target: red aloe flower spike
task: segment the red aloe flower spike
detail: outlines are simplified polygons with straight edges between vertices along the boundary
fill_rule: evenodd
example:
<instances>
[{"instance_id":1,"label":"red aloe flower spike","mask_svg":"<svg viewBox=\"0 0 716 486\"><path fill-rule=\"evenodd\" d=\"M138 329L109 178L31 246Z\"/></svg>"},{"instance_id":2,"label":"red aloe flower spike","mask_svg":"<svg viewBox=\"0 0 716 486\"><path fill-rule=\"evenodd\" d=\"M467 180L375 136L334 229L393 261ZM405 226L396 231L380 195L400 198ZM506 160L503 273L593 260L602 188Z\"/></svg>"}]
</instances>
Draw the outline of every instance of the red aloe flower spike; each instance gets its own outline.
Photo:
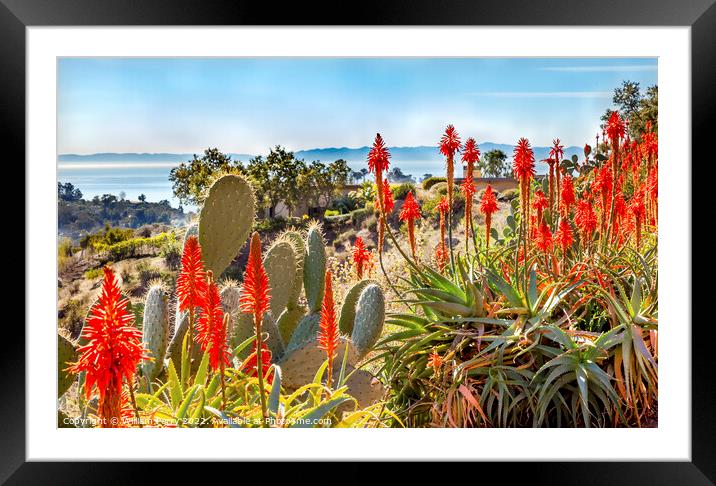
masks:
<instances>
[{"instance_id":1,"label":"red aloe flower spike","mask_svg":"<svg viewBox=\"0 0 716 486\"><path fill-rule=\"evenodd\" d=\"M538 229L536 237L536 246L541 252L546 253L552 248L552 235L546 223L542 222Z\"/></svg>"},{"instance_id":2,"label":"red aloe flower spike","mask_svg":"<svg viewBox=\"0 0 716 486\"><path fill-rule=\"evenodd\" d=\"M492 186L488 184L484 192L480 205L480 211L485 216L486 226L486 245L489 250L489 248L491 225L491 217L498 209L496 196L491 187Z\"/></svg>"},{"instance_id":3,"label":"red aloe flower spike","mask_svg":"<svg viewBox=\"0 0 716 486\"><path fill-rule=\"evenodd\" d=\"M465 225L466 247L467 248L471 231L473 197L476 191L475 185L472 178L467 177L463 182L461 186L461 191L465 198Z\"/></svg>"},{"instance_id":4,"label":"red aloe flower spike","mask_svg":"<svg viewBox=\"0 0 716 486\"><path fill-rule=\"evenodd\" d=\"M269 293L270 289L269 282L262 260L260 236L255 231L251 237L248 261L244 275L244 284L240 304L241 310L246 313L252 313L254 317L254 325L256 333L256 341L262 342L261 322L269 307L270 297ZM264 372L262 360L260 358L257 363L257 372L260 398L264 423L267 423L268 415L263 379Z\"/></svg>"},{"instance_id":5,"label":"red aloe flower spike","mask_svg":"<svg viewBox=\"0 0 716 486\"><path fill-rule=\"evenodd\" d=\"M542 190L536 190L535 193L535 197L533 203L533 207L536 212L536 222L539 226L543 219L543 213L546 208L549 207L549 202L546 197Z\"/></svg>"},{"instance_id":6,"label":"red aloe flower spike","mask_svg":"<svg viewBox=\"0 0 716 486\"><path fill-rule=\"evenodd\" d=\"M573 233L570 225L566 218L560 218L560 220L557 232L555 234L555 238L562 250L563 256L566 255L566 251L572 245L573 241Z\"/></svg>"},{"instance_id":7,"label":"red aloe flower spike","mask_svg":"<svg viewBox=\"0 0 716 486\"><path fill-rule=\"evenodd\" d=\"M325 278L325 287L324 296L322 304L318 337L319 349L325 351L328 361L326 386L330 389L333 370L333 363L339 342L339 334L333 297L332 282L332 274L327 270Z\"/></svg>"},{"instance_id":8,"label":"red aloe flower spike","mask_svg":"<svg viewBox=\"0 0 716 486\"><path fill-rule=\"evenodd\" d=\"M554 159L555 181L556 184L555 189L555 197L559 197L561 189L561 177L562 173L561 164L564 154L563 149L564 147L561 145L559 137L553 141L553 145L550 150L549 157Z\"/></svg>"},{"instance_id":9,"label":"red aloe flower spike","mask_svg":"<svg viewBox=\"0 0 716 486\"><path fill-rule=\"evenodd\" d=\"M252 352L243 363L241 369L243 371L249 376L258 377L258 368L261 367L263 375L263 378L270 386L273 382L273 374L271 370L270 365L272 354L265 342L261 342L261 353L257 353L258 345L257 346L258 341L254 340L252 347ZM261 362L259 367L259 361Z\"/></svg>"},{"instance_id":10,"label":"red aloe flower spike","mask_svg":"<svg viewBox=\"0 0 716 486\"><path fill-rule=\"evenodd\" d=\"M442 366L444 362L443 358L438 354L436 349L433 349L429 357L428 361L427 366L433 369L436 374Z\"/></svg>"},{"instance_id":11,"label":"red aloe flower spike","mask_svg":"<svg viewBox=\"0 0 716 486\"><path fill-rule=\"evenodd\" d=\"M186 240L181 260L181 270L177 278L176 285L176 289L178 304L180 312L188 311L189 323L188 356L192 356L192 352L194 331L194 312L196 308L202 306L205 293L207 289L206 274L203 266L201 248L197 236L193 235Z\"/></svg>"},{"instance_id":12,"label":"red aloe flower spike","mask_svg":"<svg viewBox=\"0 0 716 486\"><path fill-rule=\"evenodd\" d=\"M376 136L374 143L368 154L368 167L370 172L375 174L376 182L376 186L381 213L384 213L385 209L383 206L384 189L383 172L388 171L390 154L383 140L379 133Z\"/></svg>"},{"instance_id":13,"label":"red aloe flower spike","mask_svg":"<svg viewBox=\"0 0 716 486\"><path fill-rule=\"evenodd\" d=\"M433 257L434 263L439 270L443 272L447 264L448 260L448 255L444 240L441 243L436 246Z\"/></svg>"},{"instance_id":14,"label":"red aloe flower spike","mask_svg":"<svg viewBox=\"0 0 716 486\"><path fill-rule=\"evenodd\" d=\"M363 277L363 274L367 264L369 264L371 259L371 254L366 248L363 240L361 237L357 237L354 242L354 246L353 250L352 255L353 262L356 268L357 276L360 281Z\"/></svg>"},{"instance_id":15,"label":"red aloe flower spike","mask_svg":"<svg viewBox=\"0 0 716 486\"><path fill-rule=\"evenodd\" d=\"M575 222L577 226L582 234L582 238L586 241L591 240L591 236L597 227L597 218L592 205L587 199L581 199L577 204L575 211Z\"/></svg>"},{"instance_id":16,"label":"red aloe flower spike","mask_svg":"<svg viewBox=\"0 0 716 486\"><path fill-rule=\"evenodd\" d=\"M480 151L474 138L468 138L465 143L462 155L462 161L467 165L466 176L465 178L469 180L474 180L474 166L479 160L480 155Z\"/></svg>"},{"instance_id":17,"label":"red aloe flower spike","mask_svg":"<svg viewBox=\"0 0 716 486\"><path fill-rule=\"evenodd\" d=\"M197 325L197 340L203 352L208 350L209 356L209 362L212 370L216 371L221 369L222 366L229 366L229 354L227 344L227 334L224 325L224 315L219 290L213 278L212 272L209 270L207 290Z\"/></svg>"},{"instance_id":18,"label":"red aloe flower spike","mask_svg":"<svg viewBox=\"0 0 716 486\"><path fill-rule=\"evenodd\" d=\"M561 189L560 198L560 207L562 211L565 216L569 213L570 208L575 202L575 197L574 190L573 181L572 177L568 174L566 174L563 180L563 184Z\"/></svg>"},{"instance_id":19,"label":"red aloe flower spike","mask_svg":"<svg viewBox=\"0 0 716 486\"><path fill-rule=\"evenodd\" d=\"M606 132L612 144L612 147L618 147L619 142L625 135L625 124L619 113L613 110L608 119L606 126Z\"/></svg>"},{"instance_id":20,"label":"red aloe flower spike","mask_svg":"<svg viewBox=\"0 0 716 486\"><path fill-rule=\"evenodd\" d=\"M440 141L440 152L446 157L447 175L448 202L451 210L453 205L454 179L454 156L461 146L460 138L453 125L448 125Z\"/></svg>"},{"instance_id":21,"label":"red aloe flower spike","mask_svg":"<svg viewBox=\"0 0 716 486\"><path fill-rule=\"evenodd\" d=\"M638 251L641 245L641 230L642 224L645 218L645 214L644 195L641 189L634 196L630 204L630 209L633 216L636 229L636 245Z\"/></svg>"},{"instance_id":22,"label":"red aloe flower spike","mask_svg":"<svg viewBox=\"0 0 716 486\"><path fill-rule=\"evenodd\" d=\"M85 385L85 395L88 400L95 388L99 394L98 412L102 427L117 427L122 419L122 391L123 381L131 386L134 382L137 365L143 360L148 359L141 344L142 334L134 325L134 316L127 308L129 301L123 297L115 274L109 267L105 267L101 291L98 302L91 308L82 336L88 343L78 348L79 360L67 369L73 373L86 372Z\"/></svg>"},{"instance_id":23,"label":"red aloe flower spike","mask_svg":"<svg viewBox=\"0 0 716 486\"><path fill-rule=\"evenodd\" d=\"M407 194L399 216L399 220L407 222L409 239L413 258L417 263L415 238L414 229L414 221L422 216L419 205L415 200L412 191Z\"/></svg>"},{"instance_id":24,"label":"red aloe flower spike","mask_svg":"<svg viewBox=\"0 0 716 486\"><path fill-rule=\"evenodd\" d=\"M393 195L391 190L389 181L386 179L384 179L383 184L383 197L384 205L383 205L386 215L390 215L394 207L394 202ZM375 203L375 208L380 211L380 205L377 197Z\"/></svg>"},{"instance_id":25,"label":"red aloe flower spike","mask_svg":"<svg viewBox=\"0 0 716 486\"><path fill-rule=\"evenodd\" d=\"M201 248L197 237L193 235L186 240L181 261L181 270L177 278L176 286L177 298L180 311L186 311L202 305L203 296L207 290L206 275L202 261Z\"/></svg>"}]
</instances>

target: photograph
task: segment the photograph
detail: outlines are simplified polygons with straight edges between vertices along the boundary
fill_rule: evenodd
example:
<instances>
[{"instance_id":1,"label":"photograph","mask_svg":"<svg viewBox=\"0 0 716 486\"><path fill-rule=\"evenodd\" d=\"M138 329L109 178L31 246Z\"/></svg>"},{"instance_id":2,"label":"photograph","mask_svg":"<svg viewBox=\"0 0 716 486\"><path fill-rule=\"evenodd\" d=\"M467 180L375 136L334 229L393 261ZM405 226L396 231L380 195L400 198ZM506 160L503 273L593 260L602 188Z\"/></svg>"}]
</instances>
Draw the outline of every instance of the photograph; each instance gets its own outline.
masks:
<instances>
[{"instance_id":1,"label":"photograph","mask_svg":"<svg viewBox=\"0 0 716 486\"><path fill-rule=\"evenodd\" d=\"M272 57L67 57L56 58L57 290L57 428L658 428L659 424L659 113L659 57Z\"/></svg>"}]
</instances>

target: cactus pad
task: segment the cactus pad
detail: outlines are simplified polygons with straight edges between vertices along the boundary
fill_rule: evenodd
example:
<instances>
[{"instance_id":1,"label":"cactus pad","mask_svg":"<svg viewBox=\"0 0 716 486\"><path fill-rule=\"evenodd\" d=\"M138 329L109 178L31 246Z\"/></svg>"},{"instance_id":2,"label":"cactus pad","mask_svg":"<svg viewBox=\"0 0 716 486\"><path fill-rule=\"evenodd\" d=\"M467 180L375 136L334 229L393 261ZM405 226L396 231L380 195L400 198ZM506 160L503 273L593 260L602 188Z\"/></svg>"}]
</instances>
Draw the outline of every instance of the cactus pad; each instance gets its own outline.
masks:
<instances>
[{"instance_id":1,"label":"cactus pad","mask_svg":"<svg viewBox=\"0 0 716 486\"><path fill-rule=\"evenodd\" d=\"M341 310L339 324L340 334L349 335L353 332L355 317L355 311L357 303L362 291L371 283L376 284L377 282L370 280L362 280L358 282L346 293Z\"/></svg>"},{"instance_id":2,"label":"cactus pad","mask_svg":"<svg viewBox=\"0 0 716 486\"><path fill-rule=\"evenodd\" d=\"M287 353L316 338L320 325L320 313L310 313L302 318L294 331L286 348Z\"/></svg>"},{"instance_id":3,"label":"cactus pad","mask_svg":"<svg viewBox=\"0 0 716 486\"><path fill-rule=\"evenodd\" d=\"M274 321L268 314L264 314L262 322L262 334L268 333L268 337L265 342L271 352L274 359L277 359L284 354L284 345L277 327ZM255 334L253 319L253 315L249 313L239 313L235 321L234 330L231 340L231 344L234 348ZM243 360L251 353L252 347L248 346L236 357Z\"/></svg>"},{"instance_id":4,"label":"cactus pad","mask_svg":"<svg viewBox=\"0 0 716 486\"><path fill-rule=\"evenodd\" d=\"M296 389L308 383L312 382L316 373L326 359L326 352L318 348L318 343L317 339L313 339L287 353L279 362L282 372L282 384L290 389ZM345 351L348 343L348 353L347 360L348 366L352 366L356 364L358 357L357 351L350 341L341 337L341 342L338 346L334 363L334 371L339 372L341 368Z\"/></svg>"},{"instance_id":5,"label":"cactus pad","mask_svg":"<svg viewBox=\"0 0 716 486\"><path fill-rule=\"evenodd\" d=\"M229 314L233 317L238 313L240 304L241 290L237 283L232 280L228 280L222 284L220 292L221 303L223 312Z\"/></svg>"},{"instance_id":6,"label":"cactus pad","mask_svg":"<svg viewBox=\"0 0 716 486\"><path fill-rule=\"evenodd\" d=\"M288 309L293 309L297 308L299 299L303 288L303 271L306 252L306 247L302 235L296 231L286 231L280 238L291 243L293 247L296 261L296 273L291 291L289 294L288 301L286 307Z\"/></svg>"},{"instance_id":7,"label":"cactus pad","mask_svg":"<svg viewBox=\"0 0 716 486\"><path fill-rule=\"evenodd\" d=\"M304 264L304 272L303 276L306 298L309 308L313 312L320 312L324 289L326 262L325 244L320 229L319 225L313 225L308 231L306 256Z\"/></svg>"},{"instance_id":8,"label":"cactus pad","mask_svg":"<svg viewBox=\"0 0 716 486\"><path fill-rule=\"evenodd\" d=\"M148 291L144 307L142 334L142 341L144 346L149 352L152 359L143 361L141 367L142 373L149 381L153 381L159 374L163 367L163 361L166 353L169 336L169 319L168 296L161 286L152 286Z\"/></svg>"},{"instance_id":9,"label":"cactus pad","mask_svg":"<svg viewBox=\"0 0 716 486\"><path fill-rule=\"evenodd\" d=\"M237 255L246 241L252 228L255 211L255 198L250 185L243 177L233 174L229 174L221 177L211 186L200 213L199 238L202 249L202 254L206 269L212 271L217 279Z\"/></svg>"},{"instance_id":10,"label":"cactus pad","mask_svg":"<svg viewBox=\"0 0 716 486\"><path fill-rule=\"evenodd\" d=\"M291 309L287 308L280 315L276 323L283 341L285 343L289 343L292 336L301 319L302 319L306 312L306 308L302 306Z\"/></svg>"},{"instance_id":11,"label":"cactus pad","mask_svg":"<svg viewBox=\"0 0 716 486\"><path fill-rule=\"evenodd\" d=\"M360 355L365 355L377 341L382 331L385 317L385 299L381 288L375 284L369 284L361 293L356 306L354 326L351 338L357 348Z\"/></svg>"},{"instance_id":12,"label":"cactus pad","mask_svg":"<svg viewBox=\"0 0 716 486\"><path fill-rule=\"evenodd\" d=\"M58 398L64 394L67 391L74 381L75 375L64 370L71 364L78 360L77 352L72 342L59 333L58 336L58 394Z\"/></svg>"},{"instance_id":13,"label":"cactus pad","mask_svg":"<svg viewBox=\"0 0 716 486\"><path fill-rule=\"evenodd\" d=\"M287 240L279 240L272 245L266 253L263 263L270 282L271 294L270 304L272 316L277 319L288 303L294 288L297 272L297 266L296 257L293 245Z\"/></svg>"},{"instance_id":14,"label":"cactus pad","mask_svg":"<svg viewBox=\"0 0 716 486\"><path fill-rule=\"evenodd\" d=\"M357 400L359 408L365 408L379 401L383 398L385 392L385 388L379 380L370 373L364 370L355 370L346 368L346 375L352 373L345 382L348 388L348 394Z\"/></svg>"}]
</instances>

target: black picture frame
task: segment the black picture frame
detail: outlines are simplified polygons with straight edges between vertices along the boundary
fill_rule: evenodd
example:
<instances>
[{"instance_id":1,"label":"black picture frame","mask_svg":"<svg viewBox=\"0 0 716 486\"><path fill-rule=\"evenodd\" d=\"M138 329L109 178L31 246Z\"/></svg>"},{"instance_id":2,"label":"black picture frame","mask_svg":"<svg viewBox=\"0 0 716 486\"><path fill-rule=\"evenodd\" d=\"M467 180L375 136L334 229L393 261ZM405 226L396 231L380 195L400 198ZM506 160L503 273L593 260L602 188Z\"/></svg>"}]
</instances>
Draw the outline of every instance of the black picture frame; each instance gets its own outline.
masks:
<instances>
[{"instance_id":1,"label":"black picture frame","mask_svg":"<svg viewBox=\"0 0 716 486\"><path fill-rule=\"evenodd\" d=\"M420 0L384 2L365 1L348 5L299 2L280 4L240 1L145 0L141 1L81 0L0 0L0 36L1 68L0 115L6 157L17 170L25 158L25 29L30 26L191 25L458 25L691 26L692 108L692 160L713 164L712 142L716 104L716 7L713 0L600 0L534 0L440 1ZM701 334L714 323L703 320L692 324L692 395L691 462L615 463L527 463L496 467L506 473L503 479L518 478L530 482L597 484L714 484L716 480L716 402L710 341ZM0 410L0 481L10 484L72 484L145 482L165 479L167 469L144 467L141 476L117 463L26 463L25 446L25 337L15 323L6 322L5 330L12 333L12 339L5 339L1 355L3 384ZM399 468L404 481L417 473L424 480L444 468ZM364 466L350 463L343 470L344 477L365 473ZM31 185L31 177L18 170L17 177ZM680 164L689 170L688 153ZM31 295L25 294L25 306L31 305ZM696 190L692 184L692 194L683 195L691 199Z\"/></svg>"}]
</instances>

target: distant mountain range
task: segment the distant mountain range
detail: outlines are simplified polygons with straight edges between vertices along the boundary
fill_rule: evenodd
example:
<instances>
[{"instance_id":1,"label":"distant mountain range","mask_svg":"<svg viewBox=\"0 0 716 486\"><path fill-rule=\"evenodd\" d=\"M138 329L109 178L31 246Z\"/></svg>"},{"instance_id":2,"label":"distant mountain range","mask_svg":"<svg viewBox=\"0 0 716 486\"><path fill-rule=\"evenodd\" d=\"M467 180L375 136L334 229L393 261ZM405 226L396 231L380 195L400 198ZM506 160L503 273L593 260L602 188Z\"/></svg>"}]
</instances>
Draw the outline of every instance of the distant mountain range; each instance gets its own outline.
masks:
<instances>
[{"instance_id":1,"label":"distant mountain range","mask_svg":"<svg viewBox=\"0 0 716 486\"><path fill-rule=\"evenodd\" d=\"M420 176L426 172L437 173L444 162L444 158L436 146L414 146L412 147L389 147L392 165L400 167L404 172ZM57 162L155 162L167 162L178 163L191 159L194 154L156 153L98 153L85 155L71 154L60 154ZM355 171L364 166L370 147L366 146L358 148L317 148L293 152L297 158L309 161L319 160L325 162L331 162L338 159L345 159ZM478 145L483 154L491 150L499 149L505 153L511 161L514 145L486 142ZM537 164L537 173L545 173L548 165L539 161L548 158L550 147L533 147ZM564 148L565 157L577 156L583 159L583 148L574 146ZM255 156L249 154L229 153L232 158L246 162Z\"/></svg>"}]
</instances>

